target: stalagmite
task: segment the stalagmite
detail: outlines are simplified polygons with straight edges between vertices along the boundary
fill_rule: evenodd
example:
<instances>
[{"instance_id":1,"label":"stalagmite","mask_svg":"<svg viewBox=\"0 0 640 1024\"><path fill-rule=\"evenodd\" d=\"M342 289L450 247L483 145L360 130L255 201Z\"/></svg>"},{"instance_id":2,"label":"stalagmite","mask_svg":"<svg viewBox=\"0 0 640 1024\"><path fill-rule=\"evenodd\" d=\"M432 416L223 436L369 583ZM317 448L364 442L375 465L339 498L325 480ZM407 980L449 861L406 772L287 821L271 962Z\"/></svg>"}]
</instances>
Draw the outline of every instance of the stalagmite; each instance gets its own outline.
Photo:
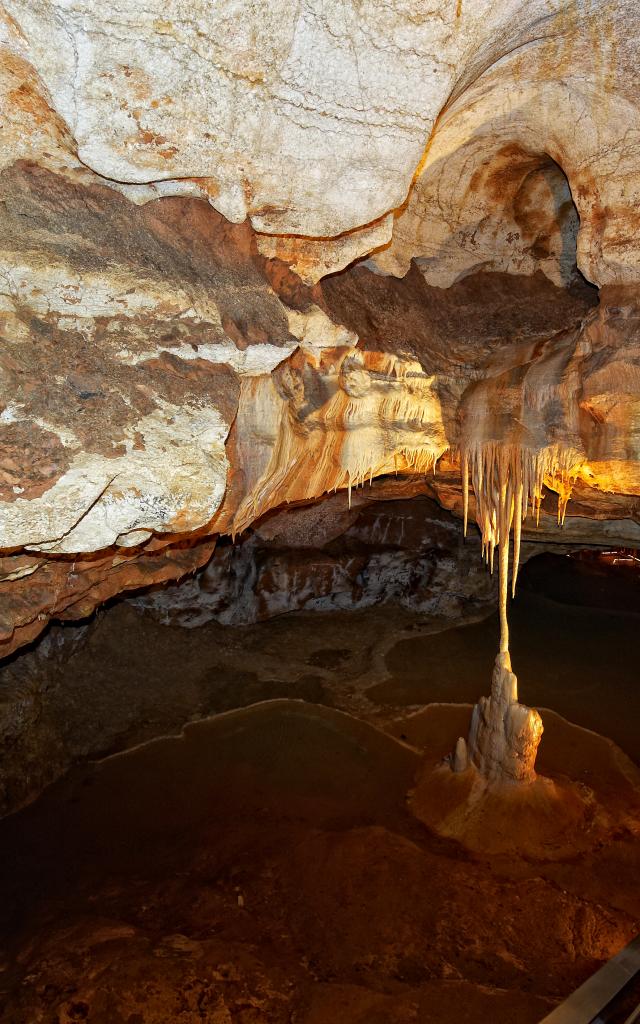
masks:
<instances>
[{"instance_id":1,"label":"stalagmite","mask_svg":"<svg viewBox=\"0 0 640 1024\"><path fill-rule=\"evenodd\" d=\"M456 743L455 749L451 761L452 770L457 773L465 771L469 766L469 760L467 744L463 737L459 737Z\"/></svg>"},{"instance_id":2,"label":"stalagmite","mask_svg":"<svg viewBox=\"0 0 640 1024\"><path fill-rule=\"evenodd\" d=\"M517 678L512 671L509 652L500 650L494 664L490 698L482 697L474 708L467 745L469 761L489 782L504 781L528 782L535 778L535 760L543 729L542 721L538 712L518 703L517 694Z\"/></svg>"},{"instance_id":3,"label":"stalagmite","mask_svg":"<svg viewBox=\"0 0 640 1024\"><path fill-rule=\"evenodd\" d=\"M511 668L507 606L509 575L509 539L512 526L514 535L512 590L514 595L520 554L521 526L530 505L539 516L543 485L548 481L559 492L558 523L562 522L579 460L574 449L551 446L537 452L517 445L503 446L492 442L481 445L472 445L461 454L464 521L465 535L467 527L470 471L476 499L476 518L481 531L483 555L493 571L494 553L497 546L499 557L499 594L500 644L493 671L491 695L480 699L474 710L467 744L460 738L451 759L453 771L463 771L467 763L474 766L489 782L504 781L526 782L535 779L535 760L543 729L540 713L518 703L517 679Z\"/></svg>"}]
</instances>

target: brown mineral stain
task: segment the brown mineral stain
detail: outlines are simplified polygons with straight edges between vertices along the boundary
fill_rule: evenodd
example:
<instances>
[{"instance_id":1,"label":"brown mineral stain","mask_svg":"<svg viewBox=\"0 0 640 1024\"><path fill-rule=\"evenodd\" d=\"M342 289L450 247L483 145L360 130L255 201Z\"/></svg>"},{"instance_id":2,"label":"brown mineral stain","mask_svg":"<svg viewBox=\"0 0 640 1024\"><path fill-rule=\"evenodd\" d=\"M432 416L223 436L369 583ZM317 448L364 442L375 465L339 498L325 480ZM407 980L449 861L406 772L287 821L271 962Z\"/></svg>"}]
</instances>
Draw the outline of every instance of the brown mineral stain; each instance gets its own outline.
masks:
<instances>
[{"instance_id":1,"label":"brown mineral stain","mask_svg":"<svg viewBox=\"0 0 640 1024\"><path fill-rule=\"evenodd\" d=\"M7 97L8 102L4 117L10 117L12 105L24 114L30 115L33 123L39 127L48 126L49 130L53 128L60 138L69 138L69 132L65 124L59 116L49 105L43 95L41 87L31 65L20 57L4 50L2 54L2 65L5 76L17 83L12 89L8 90Z\"/></svg>"},{"instance_id":2,"label":"brown mineral stain","mask_svg":"<svg viewBox=\"0 0 640 1024\"><path fill-rule=\"evenodd\" d=\"M219 195L220 188L217 182L213 178L201 177L192 177L186 179L194 182L198 187L202 191L210 198L215 198Z\"/></svg>"},{"instance_id":3,"label":"brown mineral stain","mask_svg":"<svg viewBox=\"0 0 640 1024\"><path fill-rule=\"evenodd\" d=\"M149 359L136 364L136 354L186 345L196 353L201 345L225 340L218 317L233 328L237 343L291 344L286 311L276 292L303 305L307 291L294 275L282 269L273 286L264 271L268 263L259 253L249 224L231 225L204 200L169 198L139 208L109 188L76 184L25 161L3 172L1 181L5 203L0 206L0 229L6 250L47 252L79 276L122 270L149 284L158 296L153 307L141 312L127 310L129 290L120 292L122 314L86 320L93 334L90 345L82 332L60 328L56 312L36 317L30 309L19 307L6 328L22 340L0 357L14 400L25 403L24 417L38 417L73 432L84 451L111 453L161 401L174 400L180 404L191 394L196 401L220 402L229 423L235 415L237 392L234 372L200 359L167 373L168 365ZM176 317L187 310L166 292L201 295L214 311L214 318ZM213 195L218 187L206 178L197 182ZM52 384L50 366L55 364L62 383ZM121 350L129 353L127 363L119 356ZM69 297L79 299L78 285Z\"/></svg>"},{"instance_id":4,"label":"brown mineral stain","mask_svg":"<svg viewBox=\"0 0 640 1024\"><path fill-rule=\"evenodd\" d=\"M62 443L58 435L26 420L8 424L0 423L0 501L12 502L19 499L32 500L43 495L57 482L70 466L72 454Z\"/></svg>"}]
</instances>

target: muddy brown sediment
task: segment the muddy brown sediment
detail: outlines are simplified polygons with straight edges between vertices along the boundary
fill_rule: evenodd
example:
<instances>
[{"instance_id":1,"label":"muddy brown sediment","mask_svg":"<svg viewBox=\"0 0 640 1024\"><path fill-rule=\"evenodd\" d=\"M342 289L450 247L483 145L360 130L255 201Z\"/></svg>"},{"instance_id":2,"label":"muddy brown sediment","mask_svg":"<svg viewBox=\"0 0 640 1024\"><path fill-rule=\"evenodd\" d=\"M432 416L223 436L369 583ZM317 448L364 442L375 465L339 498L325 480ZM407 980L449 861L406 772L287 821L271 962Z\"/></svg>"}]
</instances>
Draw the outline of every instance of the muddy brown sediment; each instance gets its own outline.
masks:
<instances>
[{"instance_id":1,"label":"muddy brown sediment","mask_svg":"<svg viewBox=\"0 0 640 1024\"><path fill-rule=\"evenodd\" d=\"M475 859L421 827L406 808L405 796L421 760L420 752L341 712L297 702L275 701L189 726L181 738L160 740L72 773L29 809L0 823L0 836L8 869L0 882L5 961L1 985L4 1021L89 1020L99 1024L136 1020L148 1024L178 1018L187 1022L210 1018L269 1023L296 1020L310 1024L327 1024L339 1014L344 1024L366 1020L449 1022L464 1010L468 1022L534 1022L633 936L640 912L634 879L640 863L640 844L620 835L592 860L577 858L582 887L556 884L563 871L511 857L508 861ZM609 901L598 876L616 867L616 901ZM579 746L581 731L565 727Z\"/></svg>"}]
</instances>

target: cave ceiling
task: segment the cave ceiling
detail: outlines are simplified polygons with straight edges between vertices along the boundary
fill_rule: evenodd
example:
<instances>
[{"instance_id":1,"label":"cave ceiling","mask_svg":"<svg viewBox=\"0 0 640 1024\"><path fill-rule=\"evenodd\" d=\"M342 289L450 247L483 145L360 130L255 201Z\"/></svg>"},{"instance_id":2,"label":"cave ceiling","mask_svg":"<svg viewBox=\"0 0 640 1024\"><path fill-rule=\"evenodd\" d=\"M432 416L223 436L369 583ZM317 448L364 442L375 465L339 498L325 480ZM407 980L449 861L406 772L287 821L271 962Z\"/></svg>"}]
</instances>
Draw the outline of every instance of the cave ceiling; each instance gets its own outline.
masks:
<instances>
[{"instance_id":1,"label":"cave ceiling","mask_svg":"<svg viewBox=\"0 0 640 1024\"><path fill-rule=\"evenodd\" d=\"M237 535L277 508L311 502L400 474L403 495L428 492L458 514L477 518L487 550L499 543L499 474L511 474L510 501L531 510L522 530L549 539L564 516L564 540L636 546L640 537L640 336L638 212L640 208L639 11L633 0L464 0L428 3L331 0L292 3L243 0L95 4L92 0L2 0L0 20L0 643L5 654L38 636L51 617L80 618L114 594L185 575L207 562L219 535Z\"/></svg>"}]
</instances>

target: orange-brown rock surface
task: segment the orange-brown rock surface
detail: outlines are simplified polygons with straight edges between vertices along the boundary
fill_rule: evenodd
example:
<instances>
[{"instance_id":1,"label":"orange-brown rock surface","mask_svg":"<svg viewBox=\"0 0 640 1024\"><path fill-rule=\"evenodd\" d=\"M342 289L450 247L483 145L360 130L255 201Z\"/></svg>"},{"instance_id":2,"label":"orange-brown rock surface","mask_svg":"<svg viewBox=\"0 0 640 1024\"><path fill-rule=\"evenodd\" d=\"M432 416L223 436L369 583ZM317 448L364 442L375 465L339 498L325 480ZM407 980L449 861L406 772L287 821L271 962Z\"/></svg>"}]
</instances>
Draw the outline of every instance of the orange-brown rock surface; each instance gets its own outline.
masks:
<instances>
[{"instance_id":1,"label":"orange-brown rock surface","mask_svg":"<svg viewBox=\"0 0 640 1024\"><path fill-rule=\"evenodd\" d=\"M640 909L637 885L639 848L628 830L619 830L595 851L582 851L568 864L535 863L518 851L507 856L466 855L419 825L406 802L406 793L422 764L419 740L411 747L346 714L299 701L273 701L191 725L183 733L76 770L31 807L0 824L0 838L9 870L0 879L0 931L4 952L0 984L0 1007L7 1024L81 1020L157 1024L171 1019L280 1024L296 1019L303 1024L379 1022L383 1024L448 1024L452 1021L533 1024L636 934ZM560 769L598 765L601 786L633 788L619 750L557 718L553 725L561 742L555 751ZM397 723L427 735L430 721ZM455 733L440 725L439 739L447 743Z\"/></svg>"}]
</instances>

